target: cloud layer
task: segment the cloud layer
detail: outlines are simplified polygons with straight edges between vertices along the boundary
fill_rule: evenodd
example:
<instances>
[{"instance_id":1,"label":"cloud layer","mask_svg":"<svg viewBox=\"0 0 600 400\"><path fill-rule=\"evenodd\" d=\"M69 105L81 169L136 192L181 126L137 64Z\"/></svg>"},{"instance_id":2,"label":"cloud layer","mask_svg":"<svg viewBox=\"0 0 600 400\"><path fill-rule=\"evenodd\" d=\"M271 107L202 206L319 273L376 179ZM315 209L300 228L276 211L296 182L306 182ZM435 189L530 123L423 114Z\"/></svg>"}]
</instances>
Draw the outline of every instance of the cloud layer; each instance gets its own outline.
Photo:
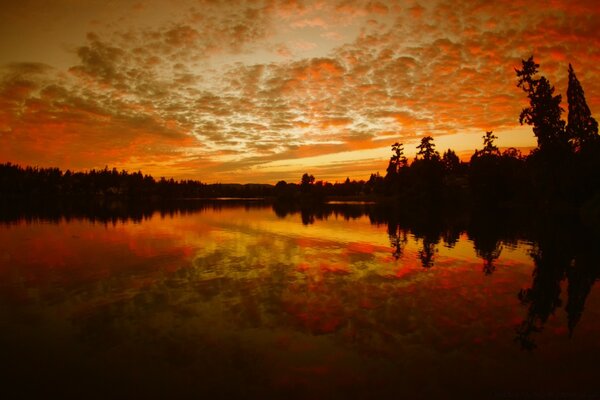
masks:
<instances>
[{"instance_id":1,"label":"cloud layer","mask_svg":"<svg viewBox=\"0 0 600 400\"><path fill-rule=\"evenodd\" d=\"M270 1L223 2L215 1L176 2L167 19L150 19L150 10L162 10L166 2L132 3L132 15L118 24L98 20L77 45L65 51L65 58L75 60L68 68L15 59L0 69L0 159L25 164L80 169L113 166L155 174L208 181L274 182L280 179L295 180L307 169L323 179L366 178L371 171L384 171L390 143L398 140L411 145L425 134L456 139L449 144L459 152L477 148L483 131L493 129L501 137L501 144L519 146L535 143L530 132L518 130L517 117L526 100L515 86L514 69L524 57L534 54L544 73L562 94L566 92L567 66L570 61L583 85L592 113L600 109L600 41L595 22L600 16L600 5L593 1L573 3L550 1L535 5L519 1L491 2L471 0L458 3L444 0L423 2L346 1L332 2ZM515 131L526 137L517 141Z\"/></svg>"}]
</instances>

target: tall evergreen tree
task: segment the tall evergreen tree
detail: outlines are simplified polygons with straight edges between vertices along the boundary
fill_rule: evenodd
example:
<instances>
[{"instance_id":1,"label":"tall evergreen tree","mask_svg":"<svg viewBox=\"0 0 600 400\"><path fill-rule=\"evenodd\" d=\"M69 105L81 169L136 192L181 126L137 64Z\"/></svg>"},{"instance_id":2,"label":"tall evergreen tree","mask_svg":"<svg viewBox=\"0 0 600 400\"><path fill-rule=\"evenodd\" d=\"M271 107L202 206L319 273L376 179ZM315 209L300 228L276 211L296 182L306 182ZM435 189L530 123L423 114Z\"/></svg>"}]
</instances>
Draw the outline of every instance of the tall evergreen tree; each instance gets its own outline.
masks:
<instances>
[{"instance_id":1,"label":"tall evergreen tree","mask_svg":"<svg viewBox=\"0 0 600 400\"><path fill-rule=\"evenodd\" d=\"M401 168L406 167L408 162L406 157L404 155L403 144L397 142L392 145L392 150L393 154L389 162L387 170L387 176L392 176L398 174Z\"/></svg>"},{"instance_id":2,"label":"tall evergreen tree","mask_svg":"<svg viewBox=\"0 0 600 400\"><path fill-rule=\"evenodd\" d=\"M565 123L561 118L561 113L564 111L560 105L562 99L561 95L554 95L554 88L547 79L543 76L539 79L535 77L537 75L539 64L535 64L532 56L527 60L522 60L522 70L515 69L518 79L517 86L523 89L530 101L530 105L522 110L519 119L520 124L526 124L533 126L533 132L537 138L539 150L544 150L551 148L568 147L568 138L565 132Z\"/></svg>"},{"instance_id":3,"label":"tall evergreen tree","mask_svg":"<svg viewBox=\"0 0 600 400\"><path fill-rule=\"evenodd\" d=\"M568 136L577 152L599 139L598 132L598 123L593 117L585 99L583 88L576 76L571 64L569 64L568 74L569 78L567 94L568 106L568 124L566 130Z\"/></svg>"},{"instance_id":4,"label":"tall evergreen tree","mask_svg":"<svg viewBox=\"0 0 600 400\"><path fill-rule=\"evenodd\" d=\"M439 154L435 149L435 145L433 142L433 136L426 136L421 139L421 143L417 147L418 151L417 156L422 156L424 161L439 160L440 157Z\"/></svg>"}]
</instances>

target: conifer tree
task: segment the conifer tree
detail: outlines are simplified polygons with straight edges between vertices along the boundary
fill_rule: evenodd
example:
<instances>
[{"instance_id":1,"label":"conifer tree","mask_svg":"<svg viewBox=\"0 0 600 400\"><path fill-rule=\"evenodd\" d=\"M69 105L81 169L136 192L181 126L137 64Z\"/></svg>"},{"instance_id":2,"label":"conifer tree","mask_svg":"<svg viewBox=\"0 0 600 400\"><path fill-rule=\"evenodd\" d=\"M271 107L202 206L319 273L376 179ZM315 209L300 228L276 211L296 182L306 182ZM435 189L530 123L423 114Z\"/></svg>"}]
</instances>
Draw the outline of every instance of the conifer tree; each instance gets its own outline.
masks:
<instances>
[{"instance_id":1,"label":"conifer tree","mask_svg":"<svg viewBox=\"0 0 600 400\"><path fill-rule=\"evenodd\" d=\"M387 172L388 176L391 176L397 174L401 168L406 167L408 162L406 157L404 155L403 144L397 142L392 145L392 150L393 154L390 160L388 165Z\"/></svg>"},{"instance_id":2,"label":"conifer tree","mask_svg":"<svg viewBox=\"0 0 600 400\"><path fill-rule=\"evenodd\" d=\"M571 64L569 64L568 75L569 73L569 80L567 93L568 107L568 124L566 130L568 136L577 152L594 142L598 140L598 123L592 116L589 108L585 99L583 88L576 76Z\"/></svg>"},{"instance_id":3,"label":"conifer tree","mask_svg":"<svg viewBox=\"0 0 600 400\"><path fill-rule=\"evenodd\" d=\"M421 143L417 147L418 151L417 156L422 156L424 161L439 160L439 153L435 149L435 145L431 136L426 136L421 139Z\"/></svg>"},{"instance_id":4,"label":"conifer tree","mask_svg":"<svg viewBox=\"0 0 600 400\"><path fill-rule=\"evenodd\" d=\"M530 101L530 105L522 110L519 119L520 124L526 124L533 126L533 132L537 138L539 150L544 150L550 148L568 147L568 138L565 132L565 123L561 118L561 113L564 111L560 105L562 99L561 95L554 95L554 88L547 79L543 76L539 79L535 77L537 75L539 64L535 64L532 56L527 60L522 60L522 70L515 69L518 79L517 86L523 89Z\"/></svg>"}]
</instances>

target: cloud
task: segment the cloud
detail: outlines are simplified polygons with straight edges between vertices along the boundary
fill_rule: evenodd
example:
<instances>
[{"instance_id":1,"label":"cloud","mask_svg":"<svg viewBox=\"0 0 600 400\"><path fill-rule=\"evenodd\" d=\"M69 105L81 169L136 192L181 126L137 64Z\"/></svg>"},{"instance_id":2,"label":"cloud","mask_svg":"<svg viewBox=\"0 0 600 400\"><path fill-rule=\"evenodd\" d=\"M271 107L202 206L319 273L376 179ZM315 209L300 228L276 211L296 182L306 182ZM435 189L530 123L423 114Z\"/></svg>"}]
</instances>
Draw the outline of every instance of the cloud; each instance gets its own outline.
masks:
<instances>
[{"instance_id":1,"label":"cloud","mask_svg":"<svg viewBox=\"0 0 600 400\"><path fill-rule=\"evenodd\" d=\"M126 77L122 72L120 64L126 52L119 48L110 46L100 41L97 35L89 33L87 37L89 44L81 47L77 50L77 54L81 60L81 64L72 68L71 71L77 74L89 77L101 83L121 86Z\"/></svg>"},{"instance_id":2,"label":"cloud","mask_svg":"<svg viewBox=\"0 0 600 400\"><path fill-rule=\"evenodd\" d=\"M200 37L205 48L215 51L220 49L234 51L242 51L245 45L250 45L266 37L270 31L271 27L269 16L272 11L267 2L240 1L240 3L203 1L200 9L190 9L191 19L194 26L198 26L201 32Z\"/></svg>"},{"instance_id":3,"label":"cloud","mask_svg":"<svg viewBox=\"0 0 600 400\"><path fill-rule=\"evenodd\" d=\"M3 67L3 72L9 75L36 75L43 74L48 72L53 69L48 65L42 63L28 62L21 62L17 63L13 62L14 63L9 63Z\"/></svg>"},{"instance_id":4,"label":"cloud","mask_svg":"<svg viewBox=\"0 0 600 400\"><path fill-rule=\"evenodd\" d=\"M112 60L113 53L108 51L109 58L88 58L87 54L82 56L88 68L85 72L86 78L83 82L78 79L73 81L46 74L50 68L38 65L10 65L0 87L0 102L3 106L0 112L0 124L3 128L0 137L0 158L32 165L57 165L67 168L84 168L101 167L108 164L131 168L131 159L143 153L146 162L158 161L165 162L170 158L180 156L178 149L189 145L190 141L188 137L159 114L151 113L96 90L80 87L91 76L100 83L119 82L120 75L107 67L107 60Z\"/></svg>"},{"instance_id":5,"label":"cloud","mask_svg":"<svg viewBox=\"0 0 600 400\"><path fill-rule=\"evenodd\" d=\"M600 8L595 1L585 1L574 4L552 0L537 9L521 0L496 2L431 0L419 2L353 1L271 1L218 1L182 2L177 17L157 24L123 25L108 31L90 32L74 51L77 60L67 73L39 63L13 63L2 67L0 93L0 158L28 164L58 165L64 168L88 168L109 165L140 168L156 174L195 177L206 180L278 180L276 171L267 169L271 162L301 159L309 164L314 156L322 156L316 164L286 170L288 175L311 167L330 179L376 165L374 160L336 165L336 154L352 151L376 151L395 141L411 143L427 133L441 140L463 133L479 141L483 130L510 131L518 128L518 113L527 100L515 85L514 67L532 53L560 94L566 92L568 62L572 63L585 90L592 113L600 111L600 37L596 34ZM456 141L456 150L472 149L473 141Z\"/></svg>"},{"instance_id":6,"label":"cloud","mask_svg":"<svg viewBox=\"0 0 600 400\"><path fill-rule=\"evenodd\" d=\"M295 28L314 27L324 28L327 27L327 23L320 17L313 17L315 18L310 18L298 20L293 22L291 26Z\"/></svg>"}]
</instances>

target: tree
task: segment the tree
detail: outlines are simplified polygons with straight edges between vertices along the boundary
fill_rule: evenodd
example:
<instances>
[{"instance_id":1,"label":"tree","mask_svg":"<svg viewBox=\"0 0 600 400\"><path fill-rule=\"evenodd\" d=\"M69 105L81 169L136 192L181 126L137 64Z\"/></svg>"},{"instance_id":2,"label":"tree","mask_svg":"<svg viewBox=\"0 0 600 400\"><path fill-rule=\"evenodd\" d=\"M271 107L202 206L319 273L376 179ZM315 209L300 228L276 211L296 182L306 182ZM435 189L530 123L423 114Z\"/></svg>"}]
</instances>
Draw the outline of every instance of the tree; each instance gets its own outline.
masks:
<instances>
[{"instance_id":1,"label":"tree","mask_svg":"<svg viewBox=\"0 0 600 400\"><path fill-rule=\"evenodd\" d=\"M539 64L535 63L532 56L527 60L522 60L522 70L515 69L516 74L519 79L517 85L519 87L523 89L523 91L529 95L534 93L538 83L540 79L535 79L534 76L538 73Z\"/></svg>"},{"instance_id":2,"label":"tree","mask_svg":"<svg viewBox=\"0 0 600 400\"><path fill-rule=\"evenodd\" d=\"M444 167L439 154L436 150L431 136L426 136L421 139L421 143L417 146L418 152L413 162L410 167L409 174L410 189L412 198L418 203L422 205L431 205L439 200L442 195L444 183Z\"/></svg>"},{"instance_id":3,"label":"tree","mask_svg":"<svg viewBox=\"0 0 600 400\"><path fill-rule=\"evenodd\" d=\"M453 150L449 149L443 154L442 160L445 170L450 173L459 171L460 166L460 160L456 153Z\"/></svg>"},{"instance_id":4,"label":"tree","mask_svg":"<svg viewBox=\"0 0 600 400\"><path fill-rule=\"evenodd\" d=\"M421 139L421 143L417 147L418 151L417 156L422 156L422 159L426 161L439 160L439 153L435 150L435 146L432 136L426 136Z\"/></svg>"},{"instance_id":5,"label":"tree","mask_svg":"<svg viewBox=\"0 0 600 400\"><path fill-rule=\"evenodd\" d=\"M474 199L481 206L495 206L504 201L511 199L515 194L513 189L516 181L513 175L513 165L516 160L509 157L502 157L498 147L493 143L497 136L493 135L493 131L487 131L483 137L483 149L475 151L471 158L469 168L469 181Z\"/></svg>"},{"instance_id":6,"label":"tree","mask_svg":"<svg viewBox=\"0 0 600 400\"><path fill-rule=\"evenodd\" d=\"M587 104L582 86L576 76L571 64L569 64L568 74L569 78L567 94L568 106L568 124L566 128L566 132L576 151L580 151L583 148L587 147L592 143L598 141L598 122L591 116L591 112Z\"/></svg>"},{"instance_id":7,"label":"tree","mask_svg":"<svg viewBox=\"0 0 600 400\"><path fill-rule=\"evenodd\" d=\"M486 131L486 134L482 137L484 141L484 147L482 151L483 154L488 155L499 155L500 153L498 147L494 145L494 140L498 138L497 136L493 135L493 131Z\"/></svg>"},{"instance_id":8,"label":"tree","mask_svg":"<svg viewBox=\"0 0 600 400\"><path fill-rule=\"evenodd\" d=\"M366 182L365 187L367 193L372 193L383 194L385 191L385 182L384 178L380 176L378 172L374 174L371 174L369 180Z\"/></svg>"},{"instance_id":9,"label":"tree","mask_svg":"<svg viewBox=\"0 0 600 400\"><path fill-rule=\"evenodd\" d=\"M406 167L408 162L406 157L404 155L403 144L397 142L392 145L392 150L393 154L389 162L387 170L387 175L395 175L399 172L401 168Z\"/></svg>"},{"instance_id":10,"label":"tree","mask_svg":"<svg viewBox=\"0 0 600 400\"><path fill-rule=\"evenodd\" d=\"M313 184L315 181L315 179L313 175L309 175L308 173L304 173L302 176L301 181L301 186L304 188L308 187L308 186Z\"/></svg>"},{"instance_id":11,"label":"tree","mask_svg":"<svg viewBox=\"0 0 600 400\"><path fill-rule=\"evenodd\" d=\"M568 138L565 132L565 123L561 118L561 114L564 110L560 106L562 95L554 95L554 88L544 76L538 79L534 77L537 75L539 64L535 63L532 56L527 60L522 60L522 70L514 69L519 79L517 84L527 95L531 104L521 111L519 119L520 124L527 124L533 126L533 130L538 142L538 146L540 150L545 150L549 148L564 148L568 147Z\"/></svg>"},{"instance_id":12,"label":"tree","mask_svg":"<svg viewBox=\"0 0 600 400\"><path fill-rule=\"evenodd\" d=\"M509 147L502 152L502 156L505 158L518 160L522 160L523 158L521 151L518 149L513 147Z\"/></svg>"}]
</instances>

